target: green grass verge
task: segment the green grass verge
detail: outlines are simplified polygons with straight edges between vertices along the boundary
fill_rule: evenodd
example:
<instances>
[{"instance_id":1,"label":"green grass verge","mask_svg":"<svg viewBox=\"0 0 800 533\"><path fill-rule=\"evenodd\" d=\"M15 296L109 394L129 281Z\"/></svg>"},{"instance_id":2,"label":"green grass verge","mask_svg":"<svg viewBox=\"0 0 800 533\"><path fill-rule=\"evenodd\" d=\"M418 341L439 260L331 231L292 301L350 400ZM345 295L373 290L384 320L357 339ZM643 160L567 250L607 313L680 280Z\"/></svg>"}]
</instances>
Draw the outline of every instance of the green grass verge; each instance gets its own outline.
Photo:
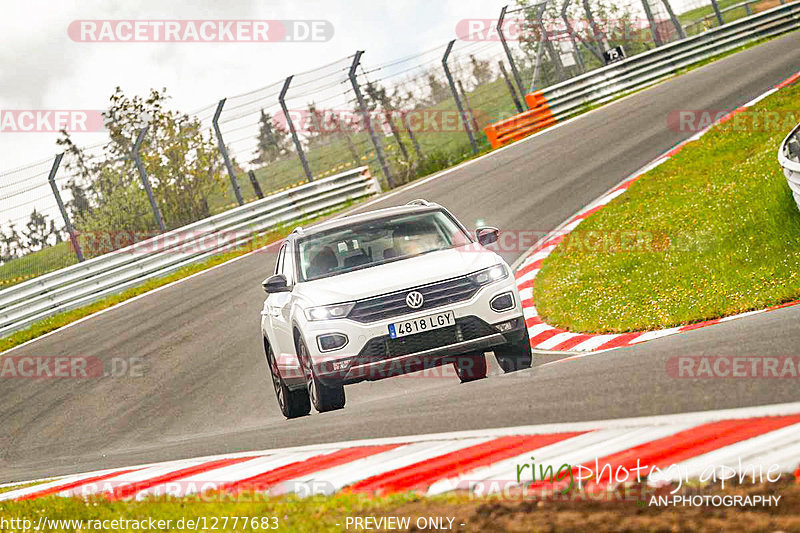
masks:
<instances>
[{"instance_id":1,"label":"green grass verge","mask_svg":"<svg viewBox=\"0 0 800 533\"><path fill-rule=\"evenodd\" d=\"M534 287L534 303L545 322L574 331L602 333L656 329L707 320L794 300L800 297L800 217L776 158L778 144L800 119L797 102L800 97L800 86L795 85L772 95L738 118L712 130L699 140L686 146L679 154L641 177L627 192L590 217L545 260ZM766 113L777 113L780 120L766 128L751 127L753 116L762 120ZM641 245L637 250L623 239L634 237Z\"/></svg>"},{"instance_id":2,"label":"green grass verge","mask_svg":"<svg viewBox=\"0 0 800 533\"><path fill-rule=\"evenodd\" d=\"M0 494L5 492L9 492L38 485L43 484L49 482L49 480L40 481L27 483L5 487L0 487Z\"/></svg>"},{"instance_id":3,"label":"green grass verge","mask_svg":"<svg viewBox=\"0 0 800 533\"><path fill-rule=\"evenodd\" d=\"M173 282L223 263L285 237L297 226L312 224L349 208L357 202L348 202L322 215L297 221L288 225L283 225L273 230L260 235L249 243L232 250L223 253L219 253L204 261L185 266L166 276L151 279L137 286L119 293L104 298L86 306L54 315L33 324L27 328L13 333L0 340L0 357L4 351L107 308Z\"/></svg>"},{"instance_id":4,"label":"green grass verge","mask_svg":"<svg viewBox=\"0 0 800 533\"><path fill-rule=\"evenodd\" d=\"M590 531L597 533L631 531L796 531L800 525L800 487L791 475L784 475L775 483L727 483L724 489L718 484L686 484L679 494L719 496L780 496L779 506L745 505L730 507L659 505L652 502L655 491L639 486L619 489L606 498L577 493L554 499L540 499L500 496L472 497L464 492L426 498L409 493L386 497L354 494L300 498L295 496L273 497L243 492L234 498L212 494L179 499L154 499L137 502L111 502L99 497L86 499L52 497L16 503L0 502L0 517L6 520L28 520L32 531L44 516L48 521L46 530L55 532L70 531L276 531L291 532L366 531L380 529L371 522L358 528L353 522L354 518L377 520L388 517L404 518L404 527L388 529L403 531L438 530L492 532L517 531L521 532ZM445 528L438 528L422 521L431 518L442 520ZM83 521L81 530L74 524L56 524L54 520ZM166 521L151 530L148 523L149 519ZM143 525L120 521L140 521ZM662 488L659 494L668 495Z\"/></svg>"}]
</instances>

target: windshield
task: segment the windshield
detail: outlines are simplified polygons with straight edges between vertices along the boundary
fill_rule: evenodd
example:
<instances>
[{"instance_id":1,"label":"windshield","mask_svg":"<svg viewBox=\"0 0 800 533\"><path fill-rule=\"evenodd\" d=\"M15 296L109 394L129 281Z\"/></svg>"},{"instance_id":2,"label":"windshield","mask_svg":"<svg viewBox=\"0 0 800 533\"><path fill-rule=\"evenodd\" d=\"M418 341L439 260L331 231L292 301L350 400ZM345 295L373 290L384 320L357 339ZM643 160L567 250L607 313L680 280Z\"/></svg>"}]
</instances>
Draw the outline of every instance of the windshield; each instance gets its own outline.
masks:
<instances>
[{"instance_id":1,"label":"windshield","mask_svg":"<svg viewBox=\"0 0 800 533\"><path fill-rule=\"evenodd\" d=\"M444 211L436 210L428 212L394 216L369 221L312 235L298 241L300 280L307 281L365 268L392 261L412 257L431 252L469 244L471 240L456 222Z\"/></svg>"}]
</instances>

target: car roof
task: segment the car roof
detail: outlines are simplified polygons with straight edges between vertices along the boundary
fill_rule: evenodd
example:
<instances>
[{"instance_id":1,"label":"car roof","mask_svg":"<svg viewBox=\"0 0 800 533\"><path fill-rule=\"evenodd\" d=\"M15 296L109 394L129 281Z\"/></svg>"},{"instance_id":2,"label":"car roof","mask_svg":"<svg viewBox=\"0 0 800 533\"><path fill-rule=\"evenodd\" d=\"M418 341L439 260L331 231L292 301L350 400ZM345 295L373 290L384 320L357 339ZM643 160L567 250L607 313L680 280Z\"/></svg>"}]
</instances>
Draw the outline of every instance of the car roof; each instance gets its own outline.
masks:
<instances>
[{"instance_id":1,"label":"car roof","mask_svg":"<svg viewBox=\"0 0 800 533\"><path fill-rule=\"evenodd\" d=\"M335 229L346 227L360 223L383 218L389 216L433 211L443 209L440 205L433 203L422 201L415 201L405 205L386 208L360 213L353 214L323 222L307 228L297 228L292 232L291 236L296 237L303 237Z\"/></svg>"}]
</instances>

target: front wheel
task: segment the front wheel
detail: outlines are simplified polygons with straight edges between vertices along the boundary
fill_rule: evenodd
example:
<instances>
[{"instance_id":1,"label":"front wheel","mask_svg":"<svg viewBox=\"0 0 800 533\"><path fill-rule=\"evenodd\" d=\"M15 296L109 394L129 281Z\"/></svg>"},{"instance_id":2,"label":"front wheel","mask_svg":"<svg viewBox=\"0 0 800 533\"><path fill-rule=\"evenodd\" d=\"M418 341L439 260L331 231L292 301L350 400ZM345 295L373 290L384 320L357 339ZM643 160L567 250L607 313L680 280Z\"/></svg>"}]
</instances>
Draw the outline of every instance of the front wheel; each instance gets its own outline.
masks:
<instances>
[{"instance_id":1,"label":"front wheel","mask_svg":"<svg viewBox=\"0 0 800 533\"><path fill-rule=\"evenodd\" d=\"M461 382L464 383L485 378L487 374L487 365L484 353L473 353L471 354L466 354L456 357L454 364L456 372Z\"/></svg>"},{"instance_id":2,"label":"front wheel","mask_svg":"<svg viewBox=\"0 0 800 533\"><path fill-rule=\"evenodd\" d=\"M505 373L516 371L531 367L532 363L532 354L529 336L526 328L524 333L524 337L519 341L494 348L494 354L499 364Z\"/></svg>"},{"instance_id":3,"label":"front wheel","mask_svg":"<svg viewBox=\"0 0 800 533\"><path fill-rule=\"evenodd\" d=\"M264 339L264 343L267 361L269 368L273 385L282 414L288 419L309 415L311 408L307 389L302 388L298 390L289 390L279 372L274 353L266 339Z\"/></svg>"},{"instance_id":4,"label":"front wheel","mask_svg":"<svg viewBox=\"0 0 800 533\"><path fill-rule=\"evenodd\" d=\"M302 339L298 337L296 341L299 359L305 373L308 391L311 401L315 408L319 413L341 409L345 406L345 400L344 385L332 383L327 384L322 382L314 370L306 347Z\"/></svg>"}]
</instances>

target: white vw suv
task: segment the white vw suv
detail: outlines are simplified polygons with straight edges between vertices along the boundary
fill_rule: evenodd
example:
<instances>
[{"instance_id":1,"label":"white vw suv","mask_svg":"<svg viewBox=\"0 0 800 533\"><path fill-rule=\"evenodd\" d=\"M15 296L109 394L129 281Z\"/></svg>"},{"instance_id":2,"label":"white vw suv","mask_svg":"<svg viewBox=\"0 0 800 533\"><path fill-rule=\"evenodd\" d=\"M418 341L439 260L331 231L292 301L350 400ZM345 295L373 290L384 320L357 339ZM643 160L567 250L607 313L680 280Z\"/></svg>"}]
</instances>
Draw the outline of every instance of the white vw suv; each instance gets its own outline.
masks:
<instances>
[{"instance_id":1,"label":"white vw suv","mask_svg":"<svg viewBox=\"0 0 800 533\"><path fill-rule=\"evenodd\" d=\"M267 296L262 313L261 328L267 360L281 411L288 418L307 415L312 405L320 412L339 409L345 406L344 385L367 380L374 380L452 363L461 382L484 378L487 371L485 351L493 351L504 372L530 367L532 357L520 299L511 270L499 256L483 247L498 240L498 229L488 227L476 229L475 239L444 207L418 199L406 205L338 218L307 229L296 228L285 240L279 252L274 274L262 283Z\"/></svg>"}]
</instances>

